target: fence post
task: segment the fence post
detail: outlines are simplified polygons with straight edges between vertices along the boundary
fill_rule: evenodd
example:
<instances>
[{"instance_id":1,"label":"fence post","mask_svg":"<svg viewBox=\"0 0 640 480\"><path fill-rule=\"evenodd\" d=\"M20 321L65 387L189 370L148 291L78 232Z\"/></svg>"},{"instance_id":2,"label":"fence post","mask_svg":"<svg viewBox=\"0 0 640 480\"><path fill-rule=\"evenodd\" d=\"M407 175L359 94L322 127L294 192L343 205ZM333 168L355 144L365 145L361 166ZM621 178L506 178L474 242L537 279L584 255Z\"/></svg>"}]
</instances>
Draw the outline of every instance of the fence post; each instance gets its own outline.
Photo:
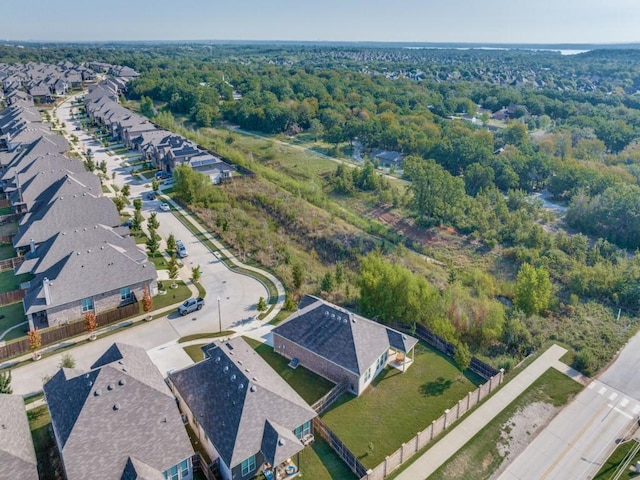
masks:
<instances>
[{"instance_id":1,"label":"fence post","mask_svg":"<svg viewBox=\"0 0 640 480\"><path fill-rule=\"evenodd\" d=\"M436 421L434 420L433 419L431 426L430 436L430 440L432 440L434 436L434 429Z\"/></svg>"},{"instance_id":2,"label":"fence post","mask_svg":"<svg viewBox=\"0 0 640 480\"><path fill-rule=\"evenodd\" d=\"M384 462L384 474L383 478L385 478L388 474L387 467L388 469L388 456L386 456Z\"/></svg>"},{"instance_id":3,"label":"fence post","mask_svg":"<svg viewBox=\"0 0 640 480\"><path fill-rule=\"evenodd\" d=\"M462 399L460 399L457 404L457 409L456 418L457 420L460 416L460 404L462 401Z\"/></svg>"},{"instance_id":4,"label":"fence post","mask_svg":"<svg viewBox=\"0 0 640 480\"><path fill-rule=\"evenodd\" d=\"M422 433L423 432L418 432L415 438L416 438L415 452L417 453L419 449L419 441L420 433Z\"/></svg>"},{"instance_id":5,"label":"fence post","mask_svg":"<svg viewBox=\"0 0 640 480\"><path fill-rule=\"evenodd\" d=\"M470 400L472 393L473 392L469 392L467 396L467 410L469 410L470 406Z\"/></svg>"},{"instance_id":6,"label":"fence post","mask_svg":"<svg viewBox=\"0 0 640 480\"><path fill-rule=\"evenodd\" d=\"M479 403L481 399L481 393L482 387L485 385L480 385L477 390L478 392L478 399L477 403Z\"/></svg>"},{"instance_id":7,"label":"fence post","mask_svg":"<svg viewBox=\"0 0 640 480\"><path fill-rule=\"evenodd\" d=\"M491 376L489 379L489 395L492 391L494 376Z\"/></svg>"},{"instance_id":8,"label":"fence post","mask_svg":"<svg viewBox=\"0 0 640 480\"><path fill-rule=\"evenodd\" d=\"M501 385L503 381L505 371L504 368L500 368L499 372L499 385Z\"/></svg>"},{"instance_id":9,"label":"fence post","mask_svg":"<svg viewBox=\"0 0 640 480\"><path fill-rule=\"evenodd\" d=\"M444 421L443 430L446 430L447 426L447 415L450 411L449 409L445 409L444 414Z\"/></svg>"},{"instance_id":10,"label":"fence post","mask_svg":"<svg viewBox=\"0 0 640 480\"><path fill-rule=\"evenodd\" d=\"M402 443L400 450L400 464L401 466L404 461L404 449L405 443Z\"/></svg>"}]
</instances>

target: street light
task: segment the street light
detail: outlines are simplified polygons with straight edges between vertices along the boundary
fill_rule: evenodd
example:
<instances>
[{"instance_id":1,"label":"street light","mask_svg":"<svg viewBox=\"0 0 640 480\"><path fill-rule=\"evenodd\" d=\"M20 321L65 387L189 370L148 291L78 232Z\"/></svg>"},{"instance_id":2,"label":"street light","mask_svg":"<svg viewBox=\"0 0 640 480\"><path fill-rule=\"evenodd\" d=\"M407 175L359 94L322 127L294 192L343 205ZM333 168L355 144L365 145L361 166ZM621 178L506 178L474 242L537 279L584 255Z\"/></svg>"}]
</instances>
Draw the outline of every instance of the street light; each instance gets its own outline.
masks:
<instances>
[{"instance_id":1,"label":"street light","mask_svg":"<svg viewBox=\"0 0 640 480\"><path fill-rule=\"evenodd\" d=\"M217 298L218 306L219 325L219 330L220 334L222 332L221 317L220 303L221 299L219 295Z\"/></svg>"}]
</instances>

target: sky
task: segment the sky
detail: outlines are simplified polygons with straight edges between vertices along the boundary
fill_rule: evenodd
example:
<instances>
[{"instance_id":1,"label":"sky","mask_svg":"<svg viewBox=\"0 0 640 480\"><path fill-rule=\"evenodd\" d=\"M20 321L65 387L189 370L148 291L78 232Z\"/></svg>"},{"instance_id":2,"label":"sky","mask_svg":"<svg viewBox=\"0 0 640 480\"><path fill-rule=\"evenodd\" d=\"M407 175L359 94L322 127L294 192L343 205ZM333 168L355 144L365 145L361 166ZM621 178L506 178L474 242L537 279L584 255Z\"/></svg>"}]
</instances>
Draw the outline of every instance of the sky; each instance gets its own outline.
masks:
<instances>
[{"instance_id":1,"label":"sky","mask_svg":"<svg viewBox=\"0 0 640 480\"><path fill-rule=\"evenodd\" d=\"M0 40L35 41L224 40L382 41L413 42L511 43L620 43L640 41L640 8L636 0L315 0L136 0L0 0L7 5L0 9Z\"/></svg>"}]
</instances>

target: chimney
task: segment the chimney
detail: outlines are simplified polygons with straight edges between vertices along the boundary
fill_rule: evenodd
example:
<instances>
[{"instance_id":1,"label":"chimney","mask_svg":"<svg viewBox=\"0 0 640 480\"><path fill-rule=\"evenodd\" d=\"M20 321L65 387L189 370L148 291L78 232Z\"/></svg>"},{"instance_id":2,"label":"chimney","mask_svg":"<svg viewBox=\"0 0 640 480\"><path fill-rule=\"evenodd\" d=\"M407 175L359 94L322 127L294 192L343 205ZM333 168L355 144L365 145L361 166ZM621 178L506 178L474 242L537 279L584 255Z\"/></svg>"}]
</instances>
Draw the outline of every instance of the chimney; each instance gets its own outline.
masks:
<instances>
[{"instance_id":1,"label":"chimney","mask_svg":"<svg viewBox=\"0 0 640 480\"><path fill-rule=\"evenodd\" d=\"M43 281L43 287L45 295L45 301L46 305L50 305L51 303L50 283L49 279L46 276Z\"/></svg>"},{"instance_id":2,"label":"chimney","mask_svg":"<svg viewBox=\"0 0 640 480\"><path fill-rule=\"evenodd\" d=\"M33 239L34 238L30 238L29 242L30 248L30 252L33 253L35 252L36 248L35 243Z\"/></svg>"}]
</instances>

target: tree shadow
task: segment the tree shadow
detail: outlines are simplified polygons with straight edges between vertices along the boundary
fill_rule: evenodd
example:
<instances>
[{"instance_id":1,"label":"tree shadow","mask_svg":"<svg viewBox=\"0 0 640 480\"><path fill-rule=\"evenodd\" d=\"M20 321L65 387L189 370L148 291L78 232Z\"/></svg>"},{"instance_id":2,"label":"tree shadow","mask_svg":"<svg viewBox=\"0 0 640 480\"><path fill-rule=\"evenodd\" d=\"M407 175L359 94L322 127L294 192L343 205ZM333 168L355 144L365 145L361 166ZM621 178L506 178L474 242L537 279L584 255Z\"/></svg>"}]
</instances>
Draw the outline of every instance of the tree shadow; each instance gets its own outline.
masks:
<instances>
[{"instance_id":1,"label":"tree shadow","mask_svg":"<svg viewBox=\"0 0 640 480\"><path fill-rule=\"evenodd\" d=\"M446 380L442 377L439 377L435 380L421 385L420 389L422 394L426 396L439 396L443 394L447 390L452 386L452 380Z\"/></svg>"}]
</instances>

